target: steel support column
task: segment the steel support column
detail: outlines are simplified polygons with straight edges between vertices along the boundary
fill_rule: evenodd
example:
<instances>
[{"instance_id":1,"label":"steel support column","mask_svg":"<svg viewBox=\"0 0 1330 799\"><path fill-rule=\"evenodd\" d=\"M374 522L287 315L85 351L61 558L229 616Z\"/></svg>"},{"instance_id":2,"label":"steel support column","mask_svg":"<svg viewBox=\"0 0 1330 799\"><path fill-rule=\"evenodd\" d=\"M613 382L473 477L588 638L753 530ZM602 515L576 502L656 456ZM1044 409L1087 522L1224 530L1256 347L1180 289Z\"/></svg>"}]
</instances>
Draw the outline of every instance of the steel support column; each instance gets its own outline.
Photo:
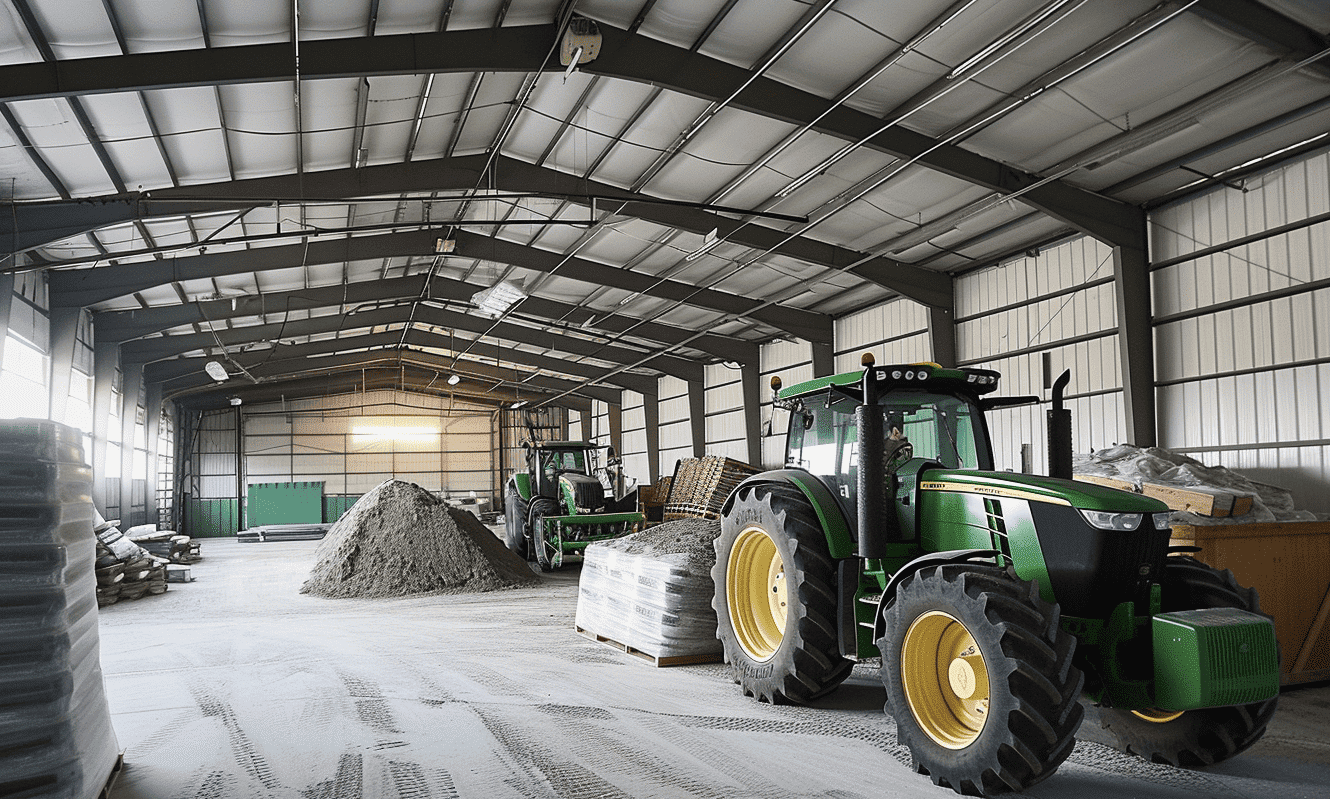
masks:
<instances>
[{"instance_id":1,"label":"steel support column","mask_svg":"<svg viewBox=\"0 0 1330 799\"><path fill-rule=\"evenodd\" d=\"M127 363L122 366L121 419L121 469L120 492L120 513L126 529L137 523L133 514L133 486L136 475L134 473L135 435L137 424L137 409L143 378L144 365L140 363Z\"/></svg>"},{"instance_id":2,"label":"steel support column","mask_svg":"<svg viewBox=\"0 0 1330 799\"><path fill-rule=\"evenodd\" d=\"M11 309L14 295L14 278L13 273L0 273L0 330L8 332ZM3 369L4 343L4 338L0 336L0 369Z\"/></svg>"},{"instance_id":3,"label":"steel support column","mask_svg":"<svg viewBox=\"0 0 1330 799\"><path fill-rule=\"evenodd\" d=\"M159 480L158 458L160 454L159 445L162 397L162 387L160 383L146 383L145 388L145 432L147 452L147 470L145 488L145 523L160 525L159 509L157 503L157 495Z\"/></svg>"},{"instance_id":4,"label":"steel support column","mask_svg":"<svg viewBox=\"0 0 1330 799\"><path fill-rule=\"evenodd\" d=\"M49 419L67 425L67 410L75 350L77 343L77 328L82 309L53 307L50 311L50 346Z\"/></svg>"},{"instance_id":5,"label":"steel support column","mask_svg":"<svg viewBox=\"0 0 1330 799\"><path fill-rule=\"evenodd\" d=\"M740 372L742 399L742 406L744 410L746 450L746 461L750 464L761 467L763 463L761 432L762 425L761 414L761 383L760 364L742 364Z\"/></svg>"},{"instance_id":6,"label":"steel support column","mask_svg":"<svg viewBox=\"0 0 1330 799\"><path fill-rule=\"evenodd\" d=\"M833 374L835 370L834 349L832 343L825 343L811 342L811 358L814 378Z\"/></svg>"},{"instance_id":7,"label":"steel support column","mask_svg":"<svg viewBox=\"0 0 1330 799\"><path fill-rule=\"evenodd\" d=\"M92 496L97 509L105 514L109 513L106 502L108 498L107 485L107 444L111 399L119 354L117 343L98 343L94 349L93 451L89 460L93 471Z\"/></svg>"},{"instance_id":8,"label":"steel support column","mask_svg":"<svg viewBox=\"0 0 1330 799\"><path fill-rule=\"evenodd\" d=\"M928 311L928 329L931 347L931 360L944 367L954 368L957 362L956 343L956 335L954 319L954 313L949 309L930 307Z\"/></svg>"},{"instance_id":9,"label":"steel support column","mask_svg":"<svg viewBox=\"0 0 1330 799\"><path fill-rule=\"evenodd\" d=\"M1123 387L1123 403L1128 441L1140 447L1156 446L1157 438L1149 264L1145 248L1117 245L1113 250L1120 358Z\"/></svg>"},{"instance_id":10,"label":"steel support column","mask_svg":"<svg viewBox=\"0 0 1330 799\"><path fill-rule=\"evenodd\" d=\"M643 394L644 428L649 469L649 478L653 485L659 481L661 473L659 459L660 452L659 439L659 394Z\"/></svg>"},{"instance_id":11,"label":"steel support column","mask_svg":"<svg viewBox=\"0 0 1330 799\"><path fill-rule=\"evenodd\" d=\"M693 457L700 458L706 454L706 435L705 412L706 408L705 397L705 380L688 380L688 395L689 417L692 442Z\"/></svg>"}]
</instances>

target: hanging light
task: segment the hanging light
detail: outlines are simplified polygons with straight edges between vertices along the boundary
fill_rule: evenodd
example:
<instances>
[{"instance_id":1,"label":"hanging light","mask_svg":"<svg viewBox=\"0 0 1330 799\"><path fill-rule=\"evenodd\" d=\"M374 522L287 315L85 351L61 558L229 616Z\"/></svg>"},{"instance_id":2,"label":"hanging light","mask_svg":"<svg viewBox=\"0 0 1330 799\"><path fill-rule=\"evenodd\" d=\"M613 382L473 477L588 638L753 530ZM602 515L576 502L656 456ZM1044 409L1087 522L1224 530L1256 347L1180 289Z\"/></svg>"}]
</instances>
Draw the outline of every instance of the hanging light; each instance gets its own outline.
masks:
<instances>
[{"instance_id":1,"label":"hanging light","mask_svg":"<svg viewBox=\"0 0 1330 799\"><path fill-rule=\"evenodd\" d=\"M229 379L229 375L226 370L220 362L214 360L206 362L204 368L206 373L213 379L218 382L224 382Z\"/></svg>"},{"instance_id":2,"label":"hanging light","mask_svg":"<svg viewBox=\"0 0 1330 799\"><path fill-rule=\"evenodd\" d=\"M452 374L447 380L448 385L456 385L460 382L461 378L456 374Z\"/></svg>"}]
</instances>

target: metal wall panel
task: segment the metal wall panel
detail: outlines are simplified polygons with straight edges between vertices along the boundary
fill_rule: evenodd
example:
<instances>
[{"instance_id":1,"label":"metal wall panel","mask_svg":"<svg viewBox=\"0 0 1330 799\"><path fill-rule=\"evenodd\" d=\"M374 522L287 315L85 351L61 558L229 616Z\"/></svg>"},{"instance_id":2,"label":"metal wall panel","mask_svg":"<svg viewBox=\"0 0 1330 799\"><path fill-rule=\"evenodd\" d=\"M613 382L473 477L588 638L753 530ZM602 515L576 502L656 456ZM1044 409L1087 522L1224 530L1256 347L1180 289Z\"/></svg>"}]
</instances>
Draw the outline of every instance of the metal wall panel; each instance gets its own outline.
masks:
<instances>
[{"instance_id":1,"label":"metal wall panel","mask_svg":"<svg viewBox=\"0 0 1330 799\"><path fill-rule=\"evenodd\" d=\"M622 428L622 450L623 467L626 474L637 479L640 484L645 485L650 479L650 466L647 449L647 432L645 428L645 418L644 395L634 391L624 390L622 396L621 424Z\"/></svg>"},{"instance_id":2,"label":"metal wall panel","mask_svg":"<svg viewBox=\"0 0 1330 799\"><path fill-rule=\"evenodd\" d=\"M671 376L660 377L658 385L659 402L658 406L659 440L660 449L658 465L661 475L672 474L677 459L693 457L693 443L687 392L688 382Z\"/></svg>"},{"instance_id":3,"label":"metal wall panel","mask_svg":"<svg viewBox=\"0 0 1330 799\"><path fill-rule=\"evenodd\" d=\"M764 429L770 425L774 435L762 437L762 467L767 469L778 468L783 465L788 413L774 407L769 386L771 376L778 375L786 387L814 378L811 345L804 340L791 340L763 345L760 350L761 374L761 417Z\"/></svg>"},{"instance_id":4,"label":"metal wall panel","mask_svg":"<svg viewBox=\"0 0 1330 799\"><path fill-rule=\"evenodd\" d=\"M1154 261L1180 257L1245 237L1258 236L1253 242L1155 270L1153 276L1160 444L1211 464L1237 469L1260 481L1291 489L1299 509L1330 513L1330 413L1330 290L1323 285L1330 277L1330 222L1306 224L1276 235L1260 237L1261 233L1330 212L1330 154L1323 152L1246 180L1243 193L1224 188L1154 211L1149 220ZM1268 292L1280 292L1278 297L1259 297ZM1236 307L1213 307L1230 302Z\"/></svg>"}]
</instances>

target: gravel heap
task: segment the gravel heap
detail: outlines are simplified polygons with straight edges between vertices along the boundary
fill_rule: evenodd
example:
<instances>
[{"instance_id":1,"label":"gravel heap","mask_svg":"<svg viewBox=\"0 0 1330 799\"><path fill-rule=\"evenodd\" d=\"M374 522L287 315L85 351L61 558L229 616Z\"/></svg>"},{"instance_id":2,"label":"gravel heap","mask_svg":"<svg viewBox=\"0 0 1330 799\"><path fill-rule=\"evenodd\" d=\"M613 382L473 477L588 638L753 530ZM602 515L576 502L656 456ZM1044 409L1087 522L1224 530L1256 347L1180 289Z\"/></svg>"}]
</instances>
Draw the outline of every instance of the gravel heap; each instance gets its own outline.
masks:
<instances>
[{"instance_id":1,"label":"gravel heap","mask_svg":"<svg viewBox=\"0 0 1330 799\"><path fill-rule=\"evenodd\" d=\"M709 577L716 558L714 542L720 533L720 521L699 518L683 518L650 527L640 532L594 545L667 563L688 574Z\"/></svg>"},{"instance_id":2,"label":"gravel heap","mask_svg":"<svg viewBox=\"0 0 1330 799\"><path fill-rule=\"evenodd\" d=\"M507 549L501 541L472 514L452 508L416 484L390 479L361 497L329 531L316 550L316 563L300 592L331 598L381 598L433 593L442 594L477 593L533 584L539 579L521 558Z\"/></svg>"}]
</instances>

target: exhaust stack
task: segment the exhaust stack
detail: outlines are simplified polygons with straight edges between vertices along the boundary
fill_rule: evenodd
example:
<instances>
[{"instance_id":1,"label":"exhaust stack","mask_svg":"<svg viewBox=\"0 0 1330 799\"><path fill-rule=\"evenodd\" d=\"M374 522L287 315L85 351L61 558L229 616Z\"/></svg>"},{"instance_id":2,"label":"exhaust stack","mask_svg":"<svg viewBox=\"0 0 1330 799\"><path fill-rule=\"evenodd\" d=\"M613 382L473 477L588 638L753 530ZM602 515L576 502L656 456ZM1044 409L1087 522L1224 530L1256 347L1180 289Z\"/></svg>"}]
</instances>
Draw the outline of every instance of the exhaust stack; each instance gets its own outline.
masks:
<instances>
[{"instance_id":1,"label":"exhaust stack","mask_svg":"<svg viewBox=\"0 0 1330 799\"><path fill-rule=\"evenodd\" d=\"M1072 434L1071 411L1063 407L1063 392L1070 380L1071 375L1070 370L1065 370L1053 384L1052 409L1047 412L1047 437L1049 477L1072 480Z\"/></svg>"}]
</instances>

